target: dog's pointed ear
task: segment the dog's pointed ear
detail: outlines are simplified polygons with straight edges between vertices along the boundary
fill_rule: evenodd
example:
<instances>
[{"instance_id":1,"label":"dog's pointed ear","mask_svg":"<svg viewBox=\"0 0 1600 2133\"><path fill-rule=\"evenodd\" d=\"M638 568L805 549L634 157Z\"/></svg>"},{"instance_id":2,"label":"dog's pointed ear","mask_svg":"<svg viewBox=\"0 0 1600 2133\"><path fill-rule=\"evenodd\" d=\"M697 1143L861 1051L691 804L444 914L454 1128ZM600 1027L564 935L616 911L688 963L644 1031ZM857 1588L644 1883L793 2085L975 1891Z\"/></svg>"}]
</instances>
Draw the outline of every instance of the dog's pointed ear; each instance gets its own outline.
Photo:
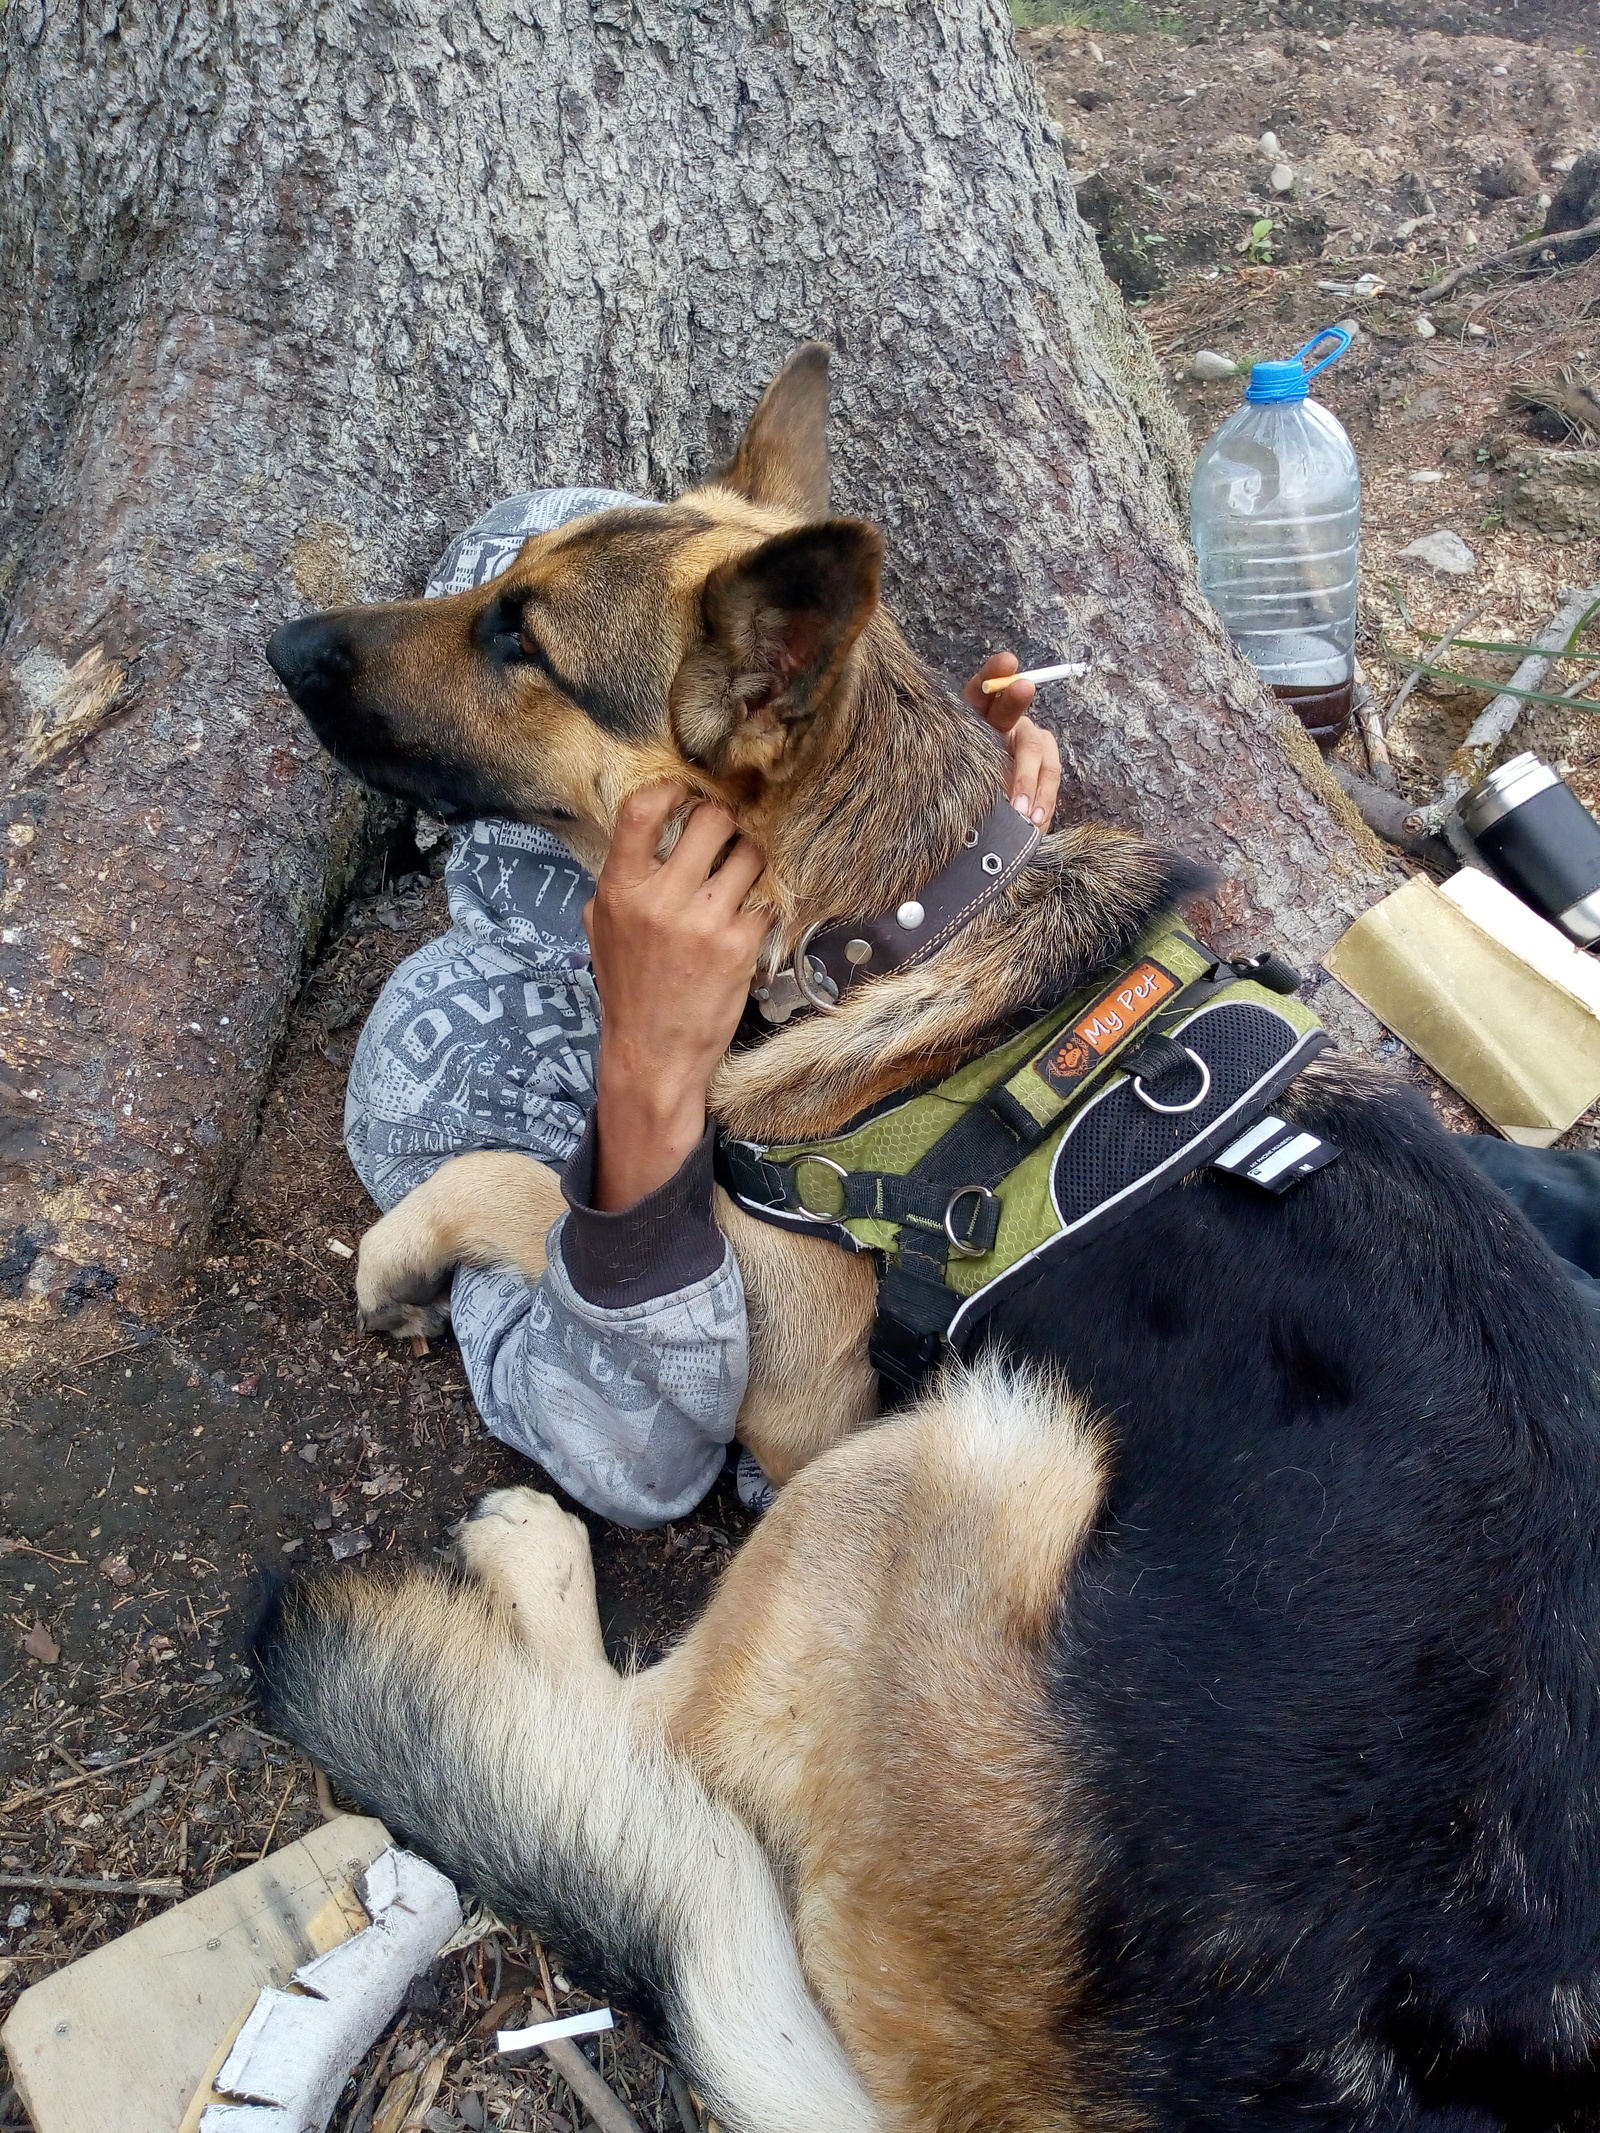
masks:
<instances>
[{"instance_id":1,"label":"dog's pointed ear","mask_svg":"<svg viewBox=\"0 0 1600 2133\"><path fill-rule=\"evenodd\" d=\"M730 465L715 478L753 503L793 511L809 521L825 520L829 511L829 476L827 434L829 348L813 341L797 351L767 388Z\"/></svg>"},{"instance_id":2,"label":"dog's pointed ear","mask_svg":"<svg viewBox=\"0 0 1600 2133\"><path fill-rule=\"evenodd\" d=\"M833 520L778 536L753 552L712 572L702 591L702 639L680 668L672 691L674 721L686 754L723 774L775 772L797 735L826 706L841 677L851 649L879 605L883 538L875 525L853 520Z\"/></svg>"}]
</instances>

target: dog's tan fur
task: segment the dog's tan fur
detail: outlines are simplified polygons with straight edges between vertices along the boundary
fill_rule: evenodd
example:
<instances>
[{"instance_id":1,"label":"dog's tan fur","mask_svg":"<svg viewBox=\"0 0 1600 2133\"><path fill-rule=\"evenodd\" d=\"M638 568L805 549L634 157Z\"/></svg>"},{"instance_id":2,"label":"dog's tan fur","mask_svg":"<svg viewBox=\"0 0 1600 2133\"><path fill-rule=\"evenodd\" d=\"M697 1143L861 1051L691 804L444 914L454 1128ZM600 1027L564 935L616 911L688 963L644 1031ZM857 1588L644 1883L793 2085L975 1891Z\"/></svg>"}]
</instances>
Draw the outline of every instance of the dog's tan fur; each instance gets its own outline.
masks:
<instances>
[{"instance_id":1,"label":"dog's tan fur","mask_svg":"<svg viewBox=\"0 0 1600 2133\"><path fill-rule=\"evenodd\" d=\"M491 1495L461 1532L462 1559L552 1674L595 1699L622 1698L641 1741L663 1739L753 1831L784 1874L805 1974L889 2126L1045 2130L1131 2125L1102 2102L1091 2112L1077 2060L1095 2045L1093 2023L1074 2024L1076 1973L1070 1917L1085 1863L1064 1854L1058 1834L1060 1771L1039 1674L1063 1579L1101 1500L1101 1456L1093 1425L1064 1388L991 1374L950 1382L939 1396L806 1466L735 1560L709 1610L665 1663L626 1680L603 1657L585 1529L546 1497L520 1488ZM401 1604L420 1649L439 1641L462 1598L419 1579ZM350 1586L345 1605L395 1605L385 1586Z\"/></svg>"},{"instance_id":2,"label":"dog's tan fur","mask_svg":"<svg viewBox=\"0 0 1600 2133\"><path fill-rule=\"evenodd\" d=\"M578 854L598 867L622 801L642 784L669 777L721 802L768 856L753 898L774 916L762 964L782 968L810 923L897 904L946 864L1003 788L1004 759L993 737L933 683L878 602L880 544L875 529L845 520L810 527L826 513L826 356L805 349L769 388L728 471L663 512L601 515L529 541L513 569L487 587L437 601L369 611L366 684L421 752L482 765L517 812L547 815ZM1048 837L1011 887L929 963L856 988L835 1014L803 1016L721 1066L710 1095L716 1113L734 1132L771 1140L830 1132L882 1096L960 1065L1014 1009L1071 970L1092 968L1148 904L1157 858L1135 838L1095 825ZM719 1196L718 1218L734 1237L751 1313L751 1377L739 1434L780 1480L876 1413L876 1390L863 1353L873 1305L869 1263L752 1223ZM402 1333L438 1326L450 1269L459 1262L543 1271L543 1227L558 1212L537 1164L511 1157L486 1196L485 1156L456 1157L365 1236L357 1290L364 1324ZM459 676L489 603L526 596L549 662L586 688L611 666L657 660L670 716L641 740L605 731L535 670L518 682L516 699L484 708ZM784 536L816 541L827 610L787 608L772 546Z\"/></svg>"},{"instance_id":3,"label":"dog's tan fur","mask_svg":"<svg viewBox=\"0 0 1600 2133\"><path fill-rule=\"evenodd\" d=\"M1050 1735L1040 1668L1066 1571L1100 1501L1100 1458L1093 1427L1064 1389L990 1371L873 1430L878 1390L865 1353L876 1288L872 1261L749 1219L719 1191L716 1212L739 1257L750 1317L751 1375L739 1433L785 1490L699 1625L667 1663L625 1684L604 1663L583 1530L533 1491L501 1492L462 1530L463 1557L552 1677L602 1706L619 1697L640 1743L663 1742L754 1830L783 1878L804 1970L887 2127L1121 2129L1103 2074L1082 2075L1096 2024L1075 2014L1074 1893L1090 1871L1059 1835L1060 1748ZM1004 759L994 739L933 683L878 605L878 535L850 521L811 525L826 509L823 360L806 351L771 387L726 475L605 544L603 517L531 541L510 573L484 590L380 614L363 639L364 684L420 750L485 765L505 810L545 816L595 866L628 791L667 775L721 801L768 855L754 898L772 913L764 966L781 968L809 923L895 904L947 862L1003 789ZM872 980L831 1015L801 1018L719 1069L712 1102L733 1129L766 1139L832 1130L874 1099L961 1063L1026 1000L1102 963L1138 927L1163 862L1133 838L1095 828L1048 837L1009 889L926 967ZM446 1164L363 1239L358 1288L366 1323L406 1330L424 1322L455 1263L508 1264L536 1278L558 1201L552 1173L526 1157L467 1155ZM534 672L489 708L470 702L455 672L490 603L512 596L537 615L541 654L580 692L597 688L624 635L660 664L670 715L643 732L606 730ZM396 1603L381 1585L352 1585L327 1604L406 1621L419 1650L456 1636L445 1618L481 1603L420 1580ZM809 572L822 583L812 608L784 597Z\"/></svg>"}]
</instances>

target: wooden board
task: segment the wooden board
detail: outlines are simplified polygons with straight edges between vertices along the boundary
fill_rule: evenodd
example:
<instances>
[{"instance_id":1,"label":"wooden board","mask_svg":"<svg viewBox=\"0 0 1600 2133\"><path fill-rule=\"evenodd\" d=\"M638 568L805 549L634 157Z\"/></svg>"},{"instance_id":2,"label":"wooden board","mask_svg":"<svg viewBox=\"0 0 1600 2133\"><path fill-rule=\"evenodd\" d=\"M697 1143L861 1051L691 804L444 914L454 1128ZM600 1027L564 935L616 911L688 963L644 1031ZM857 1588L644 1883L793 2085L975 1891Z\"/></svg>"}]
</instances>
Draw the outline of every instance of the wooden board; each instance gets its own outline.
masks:
<instances>
[{"instance_id":1,"label":"wooden board","mask_svg":"<svg viewBox=\"0 0 1600 2133\"><path fill-rule=\"evenodd\" d=\"M264 1985L285 1985L297 1966L361 1930L367 1921L351 1884L392 1841L380 1821L344 1815L33 1986L19 1999L2 2033L11 2072L37 2133L175 2133L197 2121L210 2081Z\"/></svg>"}]
</instances>

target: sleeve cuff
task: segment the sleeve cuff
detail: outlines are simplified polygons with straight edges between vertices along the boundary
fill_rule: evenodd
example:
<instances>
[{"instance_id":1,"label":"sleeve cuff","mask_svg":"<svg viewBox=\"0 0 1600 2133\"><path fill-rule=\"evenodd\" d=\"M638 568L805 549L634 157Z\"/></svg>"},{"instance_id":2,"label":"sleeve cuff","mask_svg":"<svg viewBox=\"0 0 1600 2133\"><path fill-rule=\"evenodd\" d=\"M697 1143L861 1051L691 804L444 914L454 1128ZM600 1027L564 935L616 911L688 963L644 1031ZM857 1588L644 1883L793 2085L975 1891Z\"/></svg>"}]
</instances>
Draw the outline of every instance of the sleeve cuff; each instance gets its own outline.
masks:
<instances>
[{"instance_id":1,"label":"sleeve cuff","mask_svg":"<svg viewBox=\"0 0 1600 2133\"><path fill-rule=\"evenodd\" d=\"M561 1228L558 1247L572 1286L588 1302L602 1308L627 1308L679 1291L710 1277L721 1268L728 1249L712 1213L713 1130L709 1120L703 1138L672 1177L629 1208L609 1213L592 1206L597 1136L592 1112L581 1141L563 1171L562 1190L571 1212Z\"/></svg>"}]
</instances>

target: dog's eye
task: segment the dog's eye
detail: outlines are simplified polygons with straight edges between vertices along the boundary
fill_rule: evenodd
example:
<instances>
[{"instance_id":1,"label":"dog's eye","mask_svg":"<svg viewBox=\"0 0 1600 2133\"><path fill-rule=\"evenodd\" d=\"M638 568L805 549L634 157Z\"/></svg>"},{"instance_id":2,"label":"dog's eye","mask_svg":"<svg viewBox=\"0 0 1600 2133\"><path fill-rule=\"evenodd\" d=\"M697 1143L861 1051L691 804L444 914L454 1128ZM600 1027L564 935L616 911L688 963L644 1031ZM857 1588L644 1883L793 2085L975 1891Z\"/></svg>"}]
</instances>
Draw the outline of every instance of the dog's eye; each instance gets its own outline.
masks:
<instances>
[{"instance_id":1,"label":"dog's eye","mask_svg":"<svg viewBox=\"0 0 1600 2133\"><path fill-rule=\"evenodd\" d=\"M522 631L499 631L494 634L492 641L494 652L506 664L538 663L539 656L536 644Z\"/></svg>"}]
</instances>

